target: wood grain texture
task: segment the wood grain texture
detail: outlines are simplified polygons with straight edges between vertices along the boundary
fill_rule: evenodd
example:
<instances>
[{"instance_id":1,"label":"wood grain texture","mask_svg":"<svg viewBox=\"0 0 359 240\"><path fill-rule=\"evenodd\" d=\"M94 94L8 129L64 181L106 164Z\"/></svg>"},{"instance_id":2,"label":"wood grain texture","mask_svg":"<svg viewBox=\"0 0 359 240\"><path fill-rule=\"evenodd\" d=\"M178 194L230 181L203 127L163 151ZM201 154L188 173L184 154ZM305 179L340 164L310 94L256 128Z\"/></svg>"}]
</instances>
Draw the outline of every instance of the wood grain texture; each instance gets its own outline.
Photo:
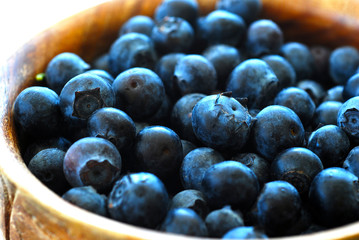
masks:
<instances>
[{"instance_id":1,"label":"wood grain texture","mask_svg":"<svg viewBox=\"0 0 359 240\"><path fill-rule=\"evenodd\" d=\"M0 226L3 238L12 240L29 239L124 239L196 239L160 233L131 226L92 214L69 204L47 189L29 172L23 163L19 153L19 143L14 128L11 109L15 99L21 90L34 83L34 76L38 73L43 72L50 59L59 53L64 51L75 52L88 61L107 51L110 45L117 36L120 27L128 18L137 14L143 14L151 16L160 0L114 0L86 10L61 22L37 35L22 46L0 68L0 147L1 151L0 168ZM263 12L261 17L273 19L283 28L286 41L299 40L309 44L323 44L330 47L336 47L343 44L359 46L359 0L354 0L263 0ZM359 223L354 223L347 226L320 233L304 236L287 238L292 240L299 239L309 240L320 239L359 239ZM199 0L202 14L206 14L214 8L215 0Z\"/></svg>"}]
</instances>

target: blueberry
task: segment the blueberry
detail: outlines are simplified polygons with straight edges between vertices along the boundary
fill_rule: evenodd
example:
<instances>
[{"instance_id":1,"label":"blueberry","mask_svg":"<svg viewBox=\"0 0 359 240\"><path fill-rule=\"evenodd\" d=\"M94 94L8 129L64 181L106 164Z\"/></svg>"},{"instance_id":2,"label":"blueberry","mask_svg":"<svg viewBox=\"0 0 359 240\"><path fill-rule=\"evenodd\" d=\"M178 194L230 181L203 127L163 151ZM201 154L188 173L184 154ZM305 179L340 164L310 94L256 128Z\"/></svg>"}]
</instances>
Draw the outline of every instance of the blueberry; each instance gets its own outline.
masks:
<instances>
[{"instance_id":1,"label":"blueberry","mask_svg":"<svg viewBox=\"0 0 359 240\"><path fill-rule=\"evenodd\" d=\"M151 17L143 15L137 15L128 19L121 27L119 31L119 36L123 35L127 33L135 32L144 34L150 37L151 35L152 30L155 25L154 21Z\"/></svg>"},{"instance_id":2,"label":"blueberry","mask_svg":"<svg viewBox=\"0 0 359 240\"><path fill-rule=\"evenodd\" d=\"M352 148L348 154L344 162L342 167L352 173L356 176L359 177L359 146L355 146L357 147Z\"/></svg>"},{"instance_id":3,"label":"blueberry","mask_svg":"<svg viewBox=\"0 0 359 240\"><path fill-rule=\"evenodd\" d=\"M211 95L203 98L194 106L192 113L192 124L193 130L197 138L208 147L214 148L220 150L239 151L245 144L249 137L249 134L252 126L253 120L247 109L240 104L237 100L231 97L225 96L225 94L219 94L217 95Z\"/></svg>"},{"instance_id":4,"label":"blueberry","mask_svg":"<svg viewBox=\"0 0 359 240\"><path fill-rule=\"evenodd\" d=\"M137 135L135 141L134 151L133 153L135 157L132 164L137 171L144 171L152 173L164 180L178 173L183 157L183 151L181 141L178 135L172 129L162 126L149 126L141 130Z\"/></svg>"},{"instance_id":5,"label":"blueberry","mask_svg":"<svg viewBox=\"0 0 359 240\"><path fill-rule=\"evenodd\" d=\"M279 55L266 55L261 58L261 59L265 61L272 69L278 79L278 87L280 90L287 87L294 86L296 82L296 74L294 69L292 65L283 57Z\"/></svg>"},{"instance_id":6,"label":"blueberry","mask_svg":"<svg viewBox=\"0 0 359 240\"><path fill-rule=\"evenodd\" d=\"M183 150L183 157L185 157L188 153L197 148L197 146L191 142L186 140L181 139L182 146Z\"/></svg>"},{"instance_id":7,"label":"blueberry","mask_svg":"<svg viewBox=\"0 0 359 240\"><path fill-rule=\"evenodd\" d=\"M181 165L180 171L180 175L183 187L186 189L192 189L201 190L202 185L202 181L205 173L208 168L217 163L221 162L225 160L223 156L217 151L213 149L206 147L201 147L195 149L191 151L186 155L185 155Z\"/></svg>"},{"instance_id":8,"label":"blueberry","mask_svg":"<svg viewBox=\"0 0 359 240\"><path fill-rule=\"evenodd\" d=\"M171 202L170 209L181 208L188 208L193 210L203 219L205 218L209 210L208 207L205 197L201 191L193 189L186 189L179 192L174 196L173 197Z\"/></svg>"},{"instance_id":9,"label":"blueberry","mask_svg":"<svg viewBox=\"0 0 359 240\"><path fill-rule=\"evenodd\" d=\"M136 134L136 128L134 123L132 119L124 112L118 109L109 107L104 107L94 112L89 118L87 124L88 132L90 137L100 137L108 140L112 142L120 152L131 147L134 141Z\"/></svg>"},{"instance_id":10,"label":"blueberry","mask_svg":"<svg viewBox=\"0 0 359 240\"><path fill-rule=\"evenodd\" d=\"M244 224L243 220L241 216L238 212L233 211L230 206L226 206L222 208L214 210L208 214L206 218L205 217L205 222L208 230L209 236L215 238L220 238L230 230L234 228L244 226Z\"/></svg>"},{"instance_id":11,"label":"blueberry","mask_svg":"<svg viewBox=\"0 0 359 240\"><path fill-rule=\"evenodd\" d=\"M170 126L170 117L173 107L173 103L169 96L166 93L165 96L158 110L151 116L147 119L147 122L152 125L157 125Z\"/></svg>"},{"instance_id":12,"label":"blueberry","mask_svg":"<svg viewBox=\"0 0 359 240\"><path fill-rule=\"evenodd\" d=\"M175 66L180 59L186 55L183 53L170 53L164 55L158 60L156 64L155 71L161 79L163 82L165 89L166 92L173 101L177 100L174 86L173 75L175 68Z\"/></svg>"},{"instance_id":13,"label":"blueberry","mask_svg":"<svg viewBox=\"0 0 359 240\"><path fill-rule=\"evenodd\" d=\"M182 139L190 141L197 144L198 140L193 132L192 121L192 112L194 107L200 100L206 96L205 94L195 93L191 93L185 95L178 100L174 105L171 114L171 120L170 118L172 128L180 137Z\"/></svg>"},{"instance_id":14,"label":"blueberry","mask_svg":"<svg viewBox=\"0 0 359 240\"><path fill-rule=\"evenodd\" d=\"M206 197L209 205L215 208L220 208L229 205L234 208L237 208L242 211L249 209L256 199L259 192L259 184L254 172L242 163L234 161L224 161L219 163L215 164L208 168L204 175L202 182L202 191Z\"/></svg>"},{"instance_id":15,"label":"blueberry","mask_svg":"<svg viewBox=\"0 0 359 240\"><path fill-rule=\"evenodd\" d=\"M280 27L276 23L271 20L267 19L262 19L252 22L248 27L246 41L246 49L250 57L259 57L268 54L278 54L283 44L283 33Z\"/></svg>"},{"instance_id":16,"label":"blueberry","mask_svg":"<svg viewBox=\"0 0 359 240\"><path fill-rule=\"evenodd\" d=\"M96 110L106 106L110 107L114 106L115 99L114 97L114 93L111 86L107 81L100 77L93 74L85 73L78 75L70 80L66 84L63 88L60 95L60 108L66 122L73 123L74 125L79 124L84 124L87 120L90 115Z\"/></svg>"},{"instance_id":17,"label":"blueberry","mask_svg":"<svg viewBox=\"0 0 359 240\"><path fill-rule=\"evenodd\" d=\"M278 153L290 147L303 146L304 142L304 128L298 116L290 109L284 106L272 105L263 109L257 114L256 121L252 128L251 138L258 153L270 161L272 161Z\"/></svg>"},{"instance_id":18,"label":"blueberry","mask_svg":"<svg viewBox=\"0 0 359 240\"><path fill-rule=\"evenodd\" d=\"M75 187L70 189L62 195L62 198L67 201L81 208L99 215L107 217L108 216L107 209L107 197L104 195L97 193L97 192L93 187L89 186L84 186L82 187Z\"/></svg>"},{"instance_id":19,"label":"blueberry","mask_svg":"<svg viewBox=\"0 0 359 240\"><path fill-rule=\"evenodd\" d=\"M235 161L241 162L251 169L255 174L259 182L260 186L261 186L269 180L270 168L270 162L259 155L255 153L236 153L231 159Z\"/></svg>"},{"instance_id":20,"label":"blueberry","mask_svg":"<svg viewBox=\"0 0 359 240\"><path fill-rule=\"evenodd\" d=\"M292 184L302 196L306 196L308 192L311 183L315 176L323 169L323 165L319 157L314 153L308 149L303 147L294 147L285 150L277 155L271 165L271 178L274 180L281 180L286 181Z\"/></svg>"},{"instance_id":21,"label":"blueberry","mask_svg":"<svg viewBox=\"0 0 359 240\"><path fill-rule=\"evenodd\" d=\"M308 46L302 43L298 42L286 42L281 48L281 53L289 62L293 67L296 73L297 80L299 81L305 79L309 79L313 77L315 64L313 55L312 54Z\"/></svg>"},{"instance_id":22,"label":"blueberry","mask_svg":"<svg viewBox=\"0 0 359 240\"><path fill-rule=\"evenodd\" d=\"M112 218L119 221L147 228L156 228L163 220L167 214L169 203L169 197L163 182L153 174L145 172L138 172L125 175L116 182L113 187L108 199L108 210L111 217Z\"/></svg>"},{"instance_id":23,"label":"blueberry","mask_svg":"<svg viewBox=\"0 0 359 240\"><path fill-rule=\"evenodd\" d=\"M298 81L296 87L300 88L306 91L310 96L316 105L316 106L320 104L321 103L323 98L325 97L326 93L322 85L319 83L313 80L306 79L304 80Z\"/></svg>"},{"instance_id":24,"label":"blueberry","mask_svg":"<svg viewBox=\"0 0 359 240\"><path fill-rule=\"evenodd\" d=\"M52 89L59 95L64 85L72 78L79 74L83 73L90 68L90 65L84 61L81 57L74 53L68 52L64 52L57 55L53 58L51 60L48 64L46 68L46 82L48 86Z\"/></svg>"},{"instance_id":25,"label":"blueberry","mask_svg":"<svg viewBox=\"0 0 359 240\"><path fill-rule=\"evenodd\" d=\"M309 200L313 215L318 223L327 227L332 227L339 226L359 220L358 188L359 190L358 181L358 177L343 168L333 167L322 170L314 179L311 185L309 193Z\"/></svg>"},{"instance_id":26,"label":"blueberry","mask_svg":"<svg viewBox=\"0 0 359 240\"><path fill-rule=\"evenodd\" d=\"M277 236L282 236L284 232L286 232L288 228L292 227L298 220L300 216L302 207L302 202L299 194L296 188L288 182L279 180L266 183L259 194L256 204L258 209L258 217L259 225L263 227L267 235L272 237Z\"/></svg>"},{"instance_id":27,"label":"blueberry","mask_svg":"<svg viewBox=\"0 0 359 240\"><path fill-rule=\"evenodd\" d=\"M217 85L217 76L215 68L211 62L201 55L195 54L189 54L179 60L176 65L173 76L174 85L178 93L178 95L182 96L191 93L199 93L208 94L212 93L215 89Z\"/></svg>"},{"instance_id":28,"label":"blueberry","mask_svg":"<svg viewBox=\"0 0 359 240\"><path fill-rule=\"evenodd\" d=\"M31 159L28 165L29 170L43 183L52 190L57 193L61 194L66 191L69 187L66 180L63 170L63 164L64 160L65 152L59 149L55 148L48 148L40 151Z\"/></svg>"},{"instance_id":29,"label":"blueberry","mask_svg":"<svg viewBox=\"0 0 359 240\"><path fill-rule=\"evenodd\" d=\"M308 140L307 148L314 152L321 160L324 166L325 167L329 167L336 166L339 164L341 165L348 153L350 149L350 141L348 137L343 130L341 130L338 126L334 125L326 125L322 127L311 133Z\"/></svg>"},{"instance_id":30,"label":"blueberry","mask_svg":"<svg viewBox=\"0 0 359 240\"><path fill-rule=\"evenodd\" d=\"M154 72L152 70L140 67L136 67L127 70L118 75L112 85L116 100L116 106L128 114L134 121L143 120L156 113L165 97L164 85L158 75Z\"/></svg>"},{"instance_id":31,"label":"blueberry","mask_svg":"<svg viewBox=\"0 0 359 240\"><path fill-rule=\"evenodd\" d=\"M122 72L130 68L139 67L154 69L157 58L157 54L155 50L153 42L150 37L144 34L140 33L132 32L133 33L128 33L121 36L116 40L112 44L109 51L109 63L110 73L114 76L116 76Z\"/></svg>"},{"instance_id":32,"label":"blueberry","mask_svg":"<svg viewBox=\"0 0 359 240\"><path fill-rule=\"evenodd\" d=\"M63 171L68 182L74 187L92 185L97 191L103 191L109 189L120 174L122 165L122 161L121 156L116 147L109 141L103 138L87 137L79 140L72 144L69 149L68 149L64 158Z\"/></svg>"},{"instance_id":33,"label":"blueberry","mask_svg":"<svg viewBox=\"0 0 359 240\"><path fill-rule=\"evenodd\" d=\"M161 225L160 230L165 232L178 234L183 235L193 236L206 237L208 233L206 226L203 220L196 213L196 212L191 209L187 208L177 208L169 211L165 219Z\"/></svg>"},{"instance_id":34,"label":"blueberry","mask_svg":"<svg viewBox=\"0 0 359 240\"><path fill-rule=\"evenodd\" d=\"M355 47L349 46L340 46L333 50L330 56L329 63L329 73L332 78L333 82L339 85L344 85L351 76L355 74L357 69L359 65L359 51Z\"/></svg>"},{"instance_id":35,"label":"blueberry","mask_svg":"<svg viewBox=\"0 0 359 240\"><path fill-rule=\"evenodd\" d=\"M343 104L338 113L337 121L337 125L349 136L351 140L357 141L359 138L359 107L357 107L359 103L359 95L358 97L354 97L348 100Z\"/></svg>"},{"instance_id":36,"label":"blueberry","mask_svg":"<svg viewBox=\"0 0 359 240\"><path fill-rule=\"evenodd\" d=\"M257 19L262 9L262 4L261 0L239 0L241 1L235 0L218 0L216 3L216 9L226 10L236 14L242 17L245 21L248 24Z\"/></svg>"},{"instance_id":37,"label":"blueberry","mask_svg":"<svg viewBox=\"0 0 359 240\"><path fill-rule=\"evenodd\" d=\"M14 121L19 131L34 138L49 137L54 137L58 135L61 127L61 115L59 103L59 96L52 90L46 87L33 86L22 90L15 100L13 110Z\"/></svg>"},{"instance_id":38,"label":"blueberry","mask_svg":"<svg viewBox=\"0 0 359 240\"><path fill-rule=\"evenodd\" d=\"M184 19L190 23L194 26L195 23L199 15L199 8L198 4L196 0L163 0L160 5L158 5L156 9L153 17L156 22L160 22L164 17L169 16L180 17Z\"/></svg>"},{"instance_id":39,"label":"blueberry","mask_svg":"<svg viewBox=\"0 0 359 240\"><path fill-rule=\"evenodd\" d=\"M342 94L343 100L346 101L351 98L357 96L359 96L359 73L356 73L349 78L344 85L343 91Z\"/></svg>"},{"instance_id":40,"label":"blueberry","mask_svg":"<svg viewBox=\"0 0 359 240\"><path fill-rule=\"evenodd\" d=\"M333 124L331 125L336 125L337 123L337 119L338 113L340 109L343 104L342 102L334 101L323 101L316 109L313 118L313 127L315 127L319 126L319 124L326 125Z\"/></svg>"},{"instance_id":41,"label":"blueberry","mask_svg":"<svg viewBox=\"0 0 359 240\"><path fill-rule=\"evenodd\" d=\"M153 40L155 47L159 52L164 54L169 53L180 52L184 53L190 50L194 41L194 30L190 24L185 20L181 18L177 17L166 16L159 22L155 25L152 31L151 35L151 39Z\"/></svg>"},{"instance_id":42,"label":"blueberry","mask_svg":"<svg viewBox=\"0 0 359 240\"><path fill-rule=\"evenodd\" d=\"M330 79L329 70L329 59L332 52L332 50L325 46L321 45L315 45L309 47L311 53L314 59L314 71L313 75L314 79L321 83L322 84L328 86L331 84L331 83L332 82L327 80Z\"/></svg>"},{"instance_id":43,"label":"blueberry","mask_svg":"<svg viewBox=\"0 0 359 240\"><path fill-rule=\"evenodd\" d=\"M240 98L248 98L248 108L262 108L270 103L270 102L278 92L278 80L276 76L270 67L265 61L258 59L249 59L240 63L230 74L228 83L226 87L226 91L230 91L233 93L233 97Z\"/></svg>"},{"instance_id":44,"label":"blueberry","mask_svg":"<svg viewBox=\"0 0 359 240\"><path fill-rule=\"evenodd\" d=\"M223 44L217 44L211 46L207 48L203 51L202 55L210 61L213 65L216 71L218 81L217 85L217 89L224 90L228 80L228 78L233 69L241 62L243 57L237 48L229 45Z\"/></svg>"},{"instance_id":45,"label":"blueberry","mask_svg":"<svg viewBox=\"0 0 359 240\"><path fill-rule=\"evenodd\" d=\"M223 235L222 239L268 239L268 236L262 231L255 227L251 226L240 226L242 227L237 227L229 231L224 235Z\"/></svg>"},{"instance_id":46,"label":"blueberry","mask_svg":"<svg viewBox=\"0 0 359 240\"><path fill-rule=\"evenodd\" d=\"M333 87L328 89L325 94L323 101L333 101L344 102L342 95L344 87L343 85L337 85Z\"/></svg>"},{"instance_id":47,"label":"blueberry","mask_svg":"<svg viewBox=\"0 0 359 240\"><path fill-rule=\"evenodd\" d=\"M109 65L109 53L107 52L99 56L94 59L92 63L92 67L95 69L100 69L105 71L109 73L110 72Z\"/></svg>"},{"instance_id":48,"label":"blueberry","mask_svg":"<svg viewBox=\"0 0 359 240\"><path fill-rule=\"evenodd\" d=\"M217 44L223 44L230 45L235 47L239 47L245 39L246 29L246 25L242 17L228 11L224 10L214 10L207 15L201 18L197 22L197 36L201 42L205 43L206 46L209 46Z\"/></svg>"},{"instance_id":49,"label":"blueberry","mask_svg":"<svg viewBox=\"0 0 359 240\"><path fill-rule=\"evenodd\" d=\"M274 100L274 104L276 105L280 105L285 106L291 109L297 114L304 126L306 126L311 122L315 112L316 107L315 104L309 94L304 90L300 88L296 87L290 87L282 90L278 93Z\"/></svg>"}]
</instances>

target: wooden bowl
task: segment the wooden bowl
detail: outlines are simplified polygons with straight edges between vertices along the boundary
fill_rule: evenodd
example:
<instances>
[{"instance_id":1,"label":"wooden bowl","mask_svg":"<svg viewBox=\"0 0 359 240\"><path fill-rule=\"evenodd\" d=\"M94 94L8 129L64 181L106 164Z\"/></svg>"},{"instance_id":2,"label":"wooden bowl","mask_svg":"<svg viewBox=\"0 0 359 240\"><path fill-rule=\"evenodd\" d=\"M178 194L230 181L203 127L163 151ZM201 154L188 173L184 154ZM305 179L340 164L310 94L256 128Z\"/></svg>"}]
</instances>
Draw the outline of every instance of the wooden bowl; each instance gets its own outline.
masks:
<instances>
[{"instance_id":1,"label":"wooden bowl","mask_svg":"<svg viewBox=\"0 0 359 240\"><path fill-rule=\"evenodd\" d=\"M49 60L57 54L64 51L76 52L88 62L107 51L111 43L116 37L121 24L130 17L139 14L152 15L156 6L161 0L115 0L102 3L64 20L52 27L35 36L17 50L0 68L0 147L1 151L0 170L0 221L1 237L14 240L19 239L105 239L196 239L170 234L166 234L125 224L93 214L71 205L49 190L28 171L20 156L18 139L15 132L12 114L12 107L15 99L21 90L35 82L34 78L37 73L43 72ZM263 0L263 18L270 18L274 20L282 27L287 41L292 40L302 41L308 44L323 44L329 47L335 47L341 45L351 45L359 47L359 0L298 0L294 1L280 0ZM289 238L294 239L359 239L359 223L354 223L339 228L303 236ZM215 0L198 0L203 14L207 13L214 8Z\"/></svg>"}]
</instances>

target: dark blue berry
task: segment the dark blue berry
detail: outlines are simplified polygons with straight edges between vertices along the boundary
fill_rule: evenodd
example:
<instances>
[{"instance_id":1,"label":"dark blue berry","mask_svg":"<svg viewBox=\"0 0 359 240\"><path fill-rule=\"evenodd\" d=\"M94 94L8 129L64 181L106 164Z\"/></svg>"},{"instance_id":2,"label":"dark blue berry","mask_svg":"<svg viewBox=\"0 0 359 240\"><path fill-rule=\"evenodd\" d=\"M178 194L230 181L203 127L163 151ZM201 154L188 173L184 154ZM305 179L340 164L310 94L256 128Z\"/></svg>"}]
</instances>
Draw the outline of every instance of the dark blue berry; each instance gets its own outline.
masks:
<instances>
[{"instance_id":1,"label":"dark blue berry","mask_svg":"<svg viewBox=\"0 0 359 240\"><path fill-rule=\"evenodd\" d=\"M323 101L316 109L313 118L313 122L312 126L314 127L318 127L320 125L318 124L326 125L333 124L331 125L336 125L337 123L337 119L338 113L340 109L343 104L342 102L334 101Z\"/></svg>"},{"instance_id":2,"label":"dark blue berry","mask_svg":"<svg viewBox=\"0 0 359 240\"><path fill-rule=\"evenodd\" d=\"M224 235L223 235L222 239L268 239L268 237L263 231L252 226L241 226L243 227L238 227L233 229L229 231Z\"/></svg>"},{"instance_id":3,"label":"dark blue berry","mask_svg":"<svg viewBox=\"0 0 359 240\"><path fill-rule=\"evenodd\" d=\"M255 201L259 192L259 184L256 176L253 171L243 164L235 161L224 161L219 163L215 164L208 168L204 175L202 182L202 191L206 197L209 205L215 208L220 208L229 205L232 207L243 211L249 209Z\"/></svg>"},{"instance_id":4,"label":"dark blue berry","mask_svg":"<svg viewBox=\"0 0 359 240\"><path fill-rule=\"evenodd\" d=\"M46 77L46 82L48 86L52 89L59 95L64 85L72 78L79 74L83 73L90 68L90 65L84 61L81 57L74 53L68 52L64 52L57 55L51 60L47 66L45 75Z\"/></svg>"},{"instance_id":5,"label":"dark blue berry","mask_svg":"<svg viewBox=\"0 0 359 240\"><path fill-rule=\"evenodd\" d=\"M356 73L349 78L344 85L343 91L342 94L343 100L346 101L351 98L357 96L359 96L359 73Z\"/></svg>"},{"instance_id":6,"label":"dark blue berry","mask_svg":"<svg viewBox=\"0 0 359 240\"><path fill-rule=\"evenodd\" d=\"M160 5L158 5L156 9L153 17L156 22L160 22L163 18L167 16L180 17L184 19L190 23L194 26L195 23L199 15L199 8L198 4L196 0L163 0Z\"/></svg>"},{"instance_id":7,"label":"dark blue berry","mask_svg":"<svg viewBox=\"0 0 359 240\"><path fill-rule=\"evenodd\" d=\"M233 93L233 97L238 98L248 98L248 108L261 108L268 105L277 93L279 89L278 88L278 80L275 74L268 64L264 61L259 59L249 59L242 62L236 67L234 69L230 75L228 83L225 91L230 91Z\"/></svg>"},{"instance_id":8,"label":"dark blue berry","mask_svg":"<svg viewBox=\"0 0 359 240\"><path fill-rule=\"evenodd\" d=\"M351 46L340 46L332 51L329 61L329 72L332 79L336 84L340 85L344 85L352 75L354 75L359 65L359 53L357 49Z\"/></svg>"},{"instance_id":9,"label":"dark blue berry","mask_svg":"<svg viewBox=\"0 0 359 240\"><path fill-rule=\"evenodd\" d=\"M298 81L296 87L300 88L306 91L310 96L316 105L316 106L320 104L321 103L323 98L325 97L326 93L323 87L319 82L312 80L307 79L305 80Z\"/></svg>"},{"instance_id":10,"label":"dark blue berry","mask_svg":"<svg viewBox=\"0 0 359 240\"><path fill-rule=\"evenodd\" d=\"M125 175L115 183L109 196L108 201L108 210L111 217L112 218L119 221L147 228L156 228L164 219L167 213L169 205L169 197L163 182L153 174L144 172L138 172Z\"/></svg>"},{"instance_id":11,"label":"dark blue berry","mask_svg":"<svg viewBox=\"0 0 359 240\"><path fill-rule=\"evenodd\" d=\"M107 207L107 197L104 195L97 193L97 192L93 187L89 186L85 186L81 187L75 187L70 189L62 195L62 198L67 201L81 208L96 214L101 215L106 217L108 216Z\"/></svg>"},{"instance_id":12,"label":"dark blue berry","mask_svg":"<svg viewBox=\"0 0 359 240\"><path fill-rule=\"evenodd\" d=\"M108 190L112 186L113 182L117 180L120 174L122 166L122 161L121 156L116 147L109 141L103 138L87 137L79 140L72 144L65 154L63 168L67 181L74 187L85 186L89 185L100 191Z\"/></svg>"},{"instance_id":13,"label":"dark blue berry","mask_svg":"<svg viewBox=\"0 0 359 240\"><path fill-rule=\"evenodd\" d=\"M348 100L343 104L338 113L337 121L337 125L349 136L351 140L357 141L359 138L359 95L358 97L354 97Z\"/></svg>"},{"instance_id":14,"label":"dark blue berry","mask_svg":"<svg viewBox=\"0 0 359 240\"><path fill-rule=\"evenodd\" d=\"M323 99L323 103L325 101L333 101L344 102L342 95L344 87L343 85L337 85L327 90L325 95Z\"/></svg>"},{"instance_id":15,"label":"dark blue berry","mask_svg":"<svg viewBox=\"0 0 359 240\"><path fill-rule=\"evenodd\" d=\"M248 24L257 19L262 9L262 1L260 0L239 0L241 1L235 0L218 0L216 3L216 9L226 10L236 14L242 17L245 21Z\"/></svg>"},{"instance_id":16,"label":"dark blue berry","mask_svg":"<svg viewBox=\"0 0 359 240\"><path fill-rule=\"evenodd\" d=\"M170 209L181 208L189 208L193 210L203 219L205 218L209 210L205 197L201 191L193 189L186 189L179 192L174 196L173 197L171 202Z\"/></svg>"},{"instance_id":17,"label":"dark blue berry","mask_svg":"<svg viewBox=\"0 0 359 240\"><path fill-rule=\"evenodd\" d=\"M344 162L343 163L343 168L354 174L355 176L359 177L359 146L356 146L349 152Z\"/></svg>"},{"instance_id":18,"label":"dark blue berry","mask_svg":"<svg viewBox=\"0 0 359 240\"><path fill-rule=\"evenodd\" d=\"M119 36L123 35L127 33L135 32L144 34L150 37L152 32L153 27L155 26L155 22L154 21L151 17L143 15L137 15L128 19L121 27L119 32Z\"/></svg>"},{"instance_id":19,"label":"dark blue berry","mask_svg":"<svg viewBox=\"0 0 359 240\"><path fill-rule=\"evenodd\" d=\"M108 72L106 70L100 69L92 69L85 72L88 73L94 74L98 76L103 78L104 79L110 84L112 85L112 84L114 80L113 76Z\"/></svg>"},{"instance_id":20,"label":"dark blue berry","mask_svg":"<svg viewBox=\"0 0 359 240\"><path fill-rule=\"evenodd\" d=\"M231 97L225 96L225 94L220 94L216 95L211 95L203 98L194 106L192 113L192 125L194 133L199 140L207 146L215 149L222 150L239 151L244 146L248 139L253 122L252 118L245 107L244 107L235 99Z\"/></svg>"}]
</instances>

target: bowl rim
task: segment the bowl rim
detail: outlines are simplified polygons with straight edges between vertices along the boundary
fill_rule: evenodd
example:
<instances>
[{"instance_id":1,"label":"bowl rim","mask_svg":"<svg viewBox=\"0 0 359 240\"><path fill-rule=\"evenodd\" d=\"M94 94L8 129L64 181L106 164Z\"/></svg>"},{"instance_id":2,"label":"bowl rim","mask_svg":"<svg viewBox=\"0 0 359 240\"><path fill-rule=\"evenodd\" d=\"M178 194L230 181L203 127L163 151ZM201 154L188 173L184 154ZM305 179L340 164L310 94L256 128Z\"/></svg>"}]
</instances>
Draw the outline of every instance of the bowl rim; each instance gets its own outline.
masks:
<instances>
[{"instance_id":1,"label":"bowl rim","mask_svg":"<svg viewBox=\"0 0 359 240\"><path fill-rule=\"evenodd\" d=\"M127 224L105 217L100 216L77 207L67 202L50 190L28 171L26 166L22 162L16 142L16 137L10 128L12 127L12 116L11 112L15 93L11 92L7 88L11 80L14 76L13 71L13 67L19 65L19 59L26 58L29 51L25 48L30 44L39 43L48 29L43 32L39 34L30 40L9 58L5 63L1 64L0 73L1 80L0 89L0 120L1 124L0 133L0 148L2 152L2 161L0 161L0 170L1 174L0 179L15 187L16 191L20 191L36 203L47 209L50 213L55 215L62 219L79 222L84 225L84 229L89 228L95 228L99 231L104 231L109 232L109 235L120 238L126 236L141 239L185 239L189 240L193 239L206 239L159 232L161 231L147 229ZM311 240L316 239L342 239L343 237L357 236L359 233L359 222L355 222L347 225L324 231L305 235L294 236L285 238L294 240L305 239ZM79 17L84 16L99 7L115 3L112 1L108 1L84 10L75 15ZM59 27L66 21L74 21L70 18L67 18L51 27L54 28ZM25 85L15 89L19 92Z\"/></svg>"}]
</instances>

